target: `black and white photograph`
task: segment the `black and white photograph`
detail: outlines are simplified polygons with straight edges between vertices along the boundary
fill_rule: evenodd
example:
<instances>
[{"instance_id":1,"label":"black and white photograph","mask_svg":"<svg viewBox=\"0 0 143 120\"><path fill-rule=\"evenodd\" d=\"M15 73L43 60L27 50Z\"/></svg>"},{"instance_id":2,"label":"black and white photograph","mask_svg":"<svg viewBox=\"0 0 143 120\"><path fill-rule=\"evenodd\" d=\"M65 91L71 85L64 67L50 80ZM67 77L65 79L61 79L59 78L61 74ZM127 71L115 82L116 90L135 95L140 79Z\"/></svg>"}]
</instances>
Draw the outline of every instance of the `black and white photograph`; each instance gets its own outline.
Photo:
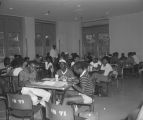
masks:
<instances>
[{"instance_id":1,"label":"black and white photograph","mask_svg":"<svg viewBox=\"0 0 143 120\"><path fill-rule=\"evenodd\" d=\"M143 0L0 0L0 120L143 120Z\"/></svg>"}]
</instances>

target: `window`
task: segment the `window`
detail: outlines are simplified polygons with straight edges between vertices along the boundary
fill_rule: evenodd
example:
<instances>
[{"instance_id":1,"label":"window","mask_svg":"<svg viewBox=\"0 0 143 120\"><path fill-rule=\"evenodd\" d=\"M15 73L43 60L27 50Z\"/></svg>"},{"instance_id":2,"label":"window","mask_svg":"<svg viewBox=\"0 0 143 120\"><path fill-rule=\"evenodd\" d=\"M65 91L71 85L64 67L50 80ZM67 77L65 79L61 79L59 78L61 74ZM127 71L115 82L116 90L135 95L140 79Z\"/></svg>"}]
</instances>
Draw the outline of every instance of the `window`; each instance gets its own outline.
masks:
<instances>
[{"instance_id":1,"label":"window","mask_svg":"<svg viewBox=\"0 0 143 120\"><path fill-rule=\"evenodd\" d=\"M43 55L41 56L46 56L46 55L50 50L52 46L52 45L56 43L56 26L54 22L49 22L36 20L35 27L35 42L36 54Z\"/></svg>"},{"instance_id":2,"label":"window","mask_svg":"<svg viewBox=\"0 0 143 120\"><path fill-rule=\"evenodd\" d=\"M83 44L83 55L86 55L90 53L93 56L98 57L102 57L106 54L109 53L110 42L109 35L109 25L107 24L103 25L100 25L85 27L82 28L82 32Z\"/></svg>"},{"instance_id":3,"label":"window","mask_svg":"<svg viewBox=\"0 0 143 120\"><path fill-rule=\"evenodd\" d=\"M16 54L22 54L22 18L18 17L9 16L1 15L0 18L0 58L4 58L6 56L12 56Z\"/></svg>"}]
</instances>

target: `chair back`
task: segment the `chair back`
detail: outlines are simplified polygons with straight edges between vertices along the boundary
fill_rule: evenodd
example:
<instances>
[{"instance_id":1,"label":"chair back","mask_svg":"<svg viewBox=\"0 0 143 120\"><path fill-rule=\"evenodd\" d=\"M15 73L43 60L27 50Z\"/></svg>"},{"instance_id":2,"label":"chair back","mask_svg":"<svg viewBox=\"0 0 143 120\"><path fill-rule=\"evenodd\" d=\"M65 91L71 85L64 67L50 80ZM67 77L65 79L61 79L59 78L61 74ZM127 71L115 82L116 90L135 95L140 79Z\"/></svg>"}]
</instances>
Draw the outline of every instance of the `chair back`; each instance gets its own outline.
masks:
<instances>
[{"instance_id":1,"label":"chair back","mask_svg":"<svg viewBox=\"0 0 143 120\"><path fill-rule=\"evenodd\" d=\"M8 108L12 109L23 110L32 110L32 101L30 97L31 96L26 95L14 94L7 94L8 104Z\"/></svg>"},{"instance_id":2,"label":"chair back","mask_svg":"<svg viewBox=\"0 0 143 120\"><path fill-rule=\"evenodd\" d=\"M48 108L45 110L49 112L47 113L51 115L49 116L51 119L52 120L74 120L73 108L72 110L71 106L65 105L58 105L52 104L51 106L50 104L50 108L48 104Z\"/></svg>"},{"instance_id":3,"label":"chair back","mask_svg":"<svg viewBox=\"0 0 143 120\"><path fill-rule=\"evenodd\" d=\"M143 106L142 106L139 112L136 120L143 120Z\"/></svg>"}]
</instances>

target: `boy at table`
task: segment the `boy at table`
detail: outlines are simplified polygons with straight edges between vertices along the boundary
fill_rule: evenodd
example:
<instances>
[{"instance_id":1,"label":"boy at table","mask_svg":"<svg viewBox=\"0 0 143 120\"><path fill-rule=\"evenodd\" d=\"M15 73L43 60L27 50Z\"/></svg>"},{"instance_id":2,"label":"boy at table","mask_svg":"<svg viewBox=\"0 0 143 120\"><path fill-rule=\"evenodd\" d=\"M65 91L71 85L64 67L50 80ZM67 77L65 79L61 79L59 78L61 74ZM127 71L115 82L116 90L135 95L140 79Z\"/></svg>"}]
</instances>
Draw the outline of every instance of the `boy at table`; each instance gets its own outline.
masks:
<instances>
[{"instance_id":1,"label":"boy at table","mask_svg":"<svg viewBox=\"0 0 143 120\"><path fill-rule=\"evenodd\" d=\"M105 83L108 79L108 76L111 71L113 71L113 69L111 65L109 64L108 59L107 57L103 57L102 60L102 64L100 69L98 73L95 73L96 82L104 81Z\"/></svg>"},{"instance_id":2,"label":"boy at table","mask_svg":"<svg viewBox=\"0 0 143 120\"><path fill-rule=\"evenodd\" d=\"M67 64L65 60L64 59L60 59L59 61L60 65L60 69L58 70L56 74L57 74L60 80L64 81L72 82L76 82L76 81L75 77L73 73L67 66ZM73 79L75 81L72 81ZM78 81L77 80L77 82L78 82ZM71 80L71 81L70 81L70 80Z\"/></svg>"},{"instance_id":3,"label":"boy at table","mask_svg":"<svg viewBox=\"0 0 143 120\"><path fill-rule=\"evenodd\" d=\"M30 62L29 63L29 64L27 68L23 69L24 70L19 73L19 78L20 86L22 86L21 94L22 92L22 94L26 94L30 96L32 100L34 106L35 105L36 105L40 103L41 105L45 107L46 106L45 102L49 102L49 101L51 94L51 93L43 89L36 88L24 87L26 84L30 84L31 82L35 82L36 80L36 72L35 68L36 66L32 61ZM43 98L40 100L37 98L39 97Z\"/></svg>"},{"instance_id":4,"label":"boy at table","mask_svg":"<svg viewBox=\"0 0 143 120\"><path fill-rule=\"evenodd\" d=\"M88 65L84 62L77 62L73 67L74 71L78 74L80 75L79 81L79 85L74 84L73 87L75 90L76 91L75 94L69 97L64 98L63 105L68 104L68 102L84 103L88 103L86 104L90 103L88 104L92 103L92 98L89 96L92 96L94 92L94 89L93 82L90 78L87 70Z\"/></svg>"}]
</instances>

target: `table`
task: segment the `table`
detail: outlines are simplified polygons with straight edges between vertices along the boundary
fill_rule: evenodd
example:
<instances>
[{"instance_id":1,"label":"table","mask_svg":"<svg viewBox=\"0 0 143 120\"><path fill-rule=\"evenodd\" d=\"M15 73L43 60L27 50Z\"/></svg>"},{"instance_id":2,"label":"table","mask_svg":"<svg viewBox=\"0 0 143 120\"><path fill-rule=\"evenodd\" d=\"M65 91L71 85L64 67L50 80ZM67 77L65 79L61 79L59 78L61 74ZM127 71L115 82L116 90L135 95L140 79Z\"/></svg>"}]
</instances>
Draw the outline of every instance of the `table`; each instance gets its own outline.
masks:
<instances>
[{"instance_id":1,"label":"table","mask_svg":"<svg viewBox=\"0 0 143 120\"><path fill-rule=\"evenodd\" d=\"M63 82L61 81L46 81L47 83L50 82L48 83L52 82L50 83L56 83L54 84L49 85L47 84L43 84L45 81L41 82L33 82L24 86L28 87L39 88L48 90L52 90L52 102L55 103L56 103L56 91L62 91L61 97L62 95L61 102L62 104L66 91L73 85L71 83L65 84L62 86L55 86L61 83Z\"/></svg>"}]
</instances>

